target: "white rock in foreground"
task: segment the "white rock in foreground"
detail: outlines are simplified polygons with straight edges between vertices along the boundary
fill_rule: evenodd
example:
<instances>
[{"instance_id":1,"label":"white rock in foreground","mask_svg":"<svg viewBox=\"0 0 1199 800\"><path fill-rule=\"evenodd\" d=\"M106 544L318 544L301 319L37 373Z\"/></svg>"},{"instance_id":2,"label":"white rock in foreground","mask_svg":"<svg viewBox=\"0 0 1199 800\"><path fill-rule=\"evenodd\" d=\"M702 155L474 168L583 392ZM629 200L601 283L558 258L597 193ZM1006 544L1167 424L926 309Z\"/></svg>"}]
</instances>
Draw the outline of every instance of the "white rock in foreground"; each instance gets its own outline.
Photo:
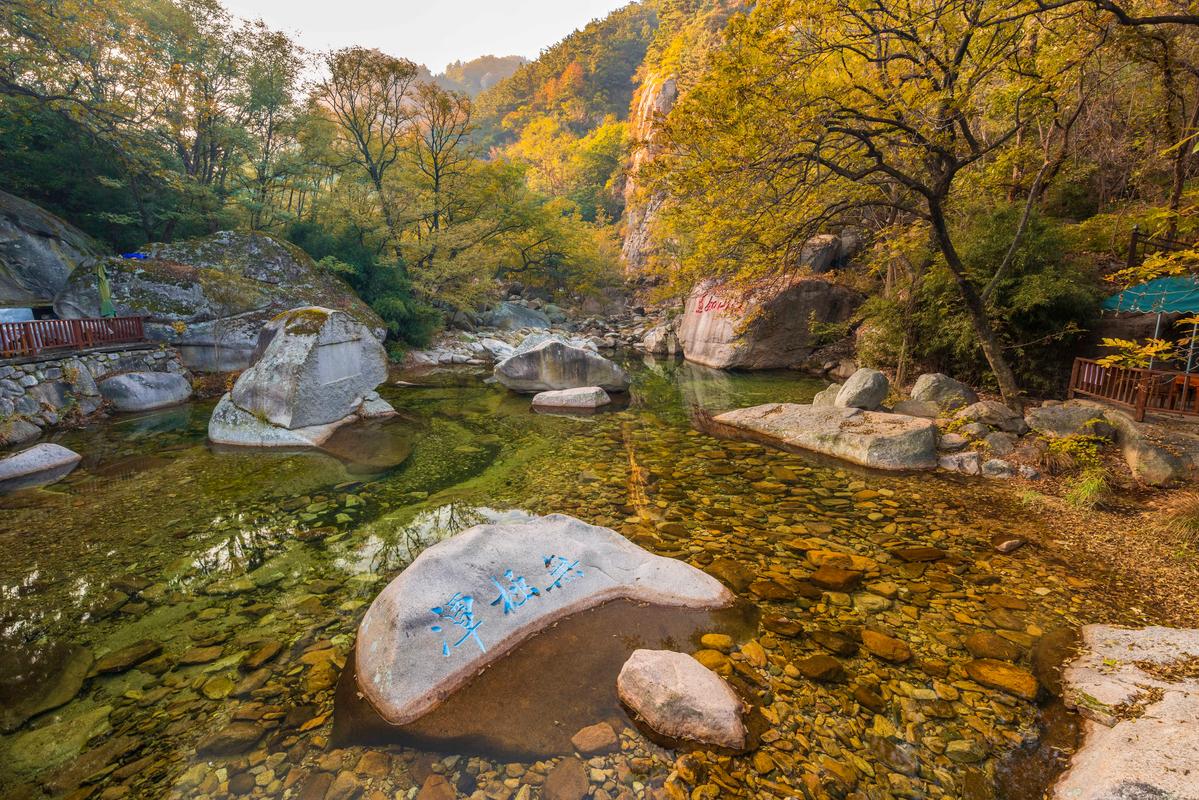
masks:
<instances>
[{"instance_id":1,"label":"white rock in foreground","mask_svg":"<svg viewBox=\"0 0 1199 800\"><path fill-rule=\"evenodd\" d=\"M558 619L615 599L693 608L715 608L729 605L735 598L719 581L683 562L650 554L610 529L594 526L562 514L532 520L478 525L428 548L381 592L369 608L359 628L355 653L358 688L382 718L397 726L411 722L436 706L482 669Z\"/></svg>"},{"instance_id":2,"label":"white rock in foreground","mask_svg":"<svg viewBox=\"0 0 1199 800\"><path fill-rule=\"evenodd\" d=\"M0 458L0 492L10 491L53 483L61 479L75 469L82 457L69 449L53 443L42 443L10 455Z\"/></svg>"},{"instance_id":3,"label":"white rock in foreground","mask_svg":"<svg viewBox=\"0 0 1199 800\"><path fill-rule=\"evenodd\" d=\"M725 681L690 655L669 651L641 650L634 651L619 673L617 687L621 700L636 712L651 729L667 737L740 750L745 747L747 732L742 720L744 705Z\"/></svg>"},{"instance_id":4,"label":"white rock in foreground","mask_svg":"<svg viewBox=\"0 0 1199 800\"><path fill-rule=\"evenodd\" d=\"M591 409L597 408L611 403L611 398L602 387L581 387L570 389L542 392L533 397L532 404L538 407L568 409L574 408Z\"/></svg>"},{"instance_id":5,"label":"white rock in foreground","mask_svg":"<svg viewBox=\"0 0 1199 800\"><path fill-rule=\"evenodd\" d=\"M1199 629L1177 629L1158 627L1127 629L1091 624L1082 628L1082 651L1063 673L1064 701L1084 715L1084 744L1072 757L1070 768L1059 780L1054 791L1055 800L1198 800L1199 792L1199 677L1195 677L1194 664L1199 662ZM1171 676L1171 666L1182 676Z\"/></svg>"},{"instance_id":6,"label":"white rock in foreground","mask_svg":"<svg viewBox=\"0 0 1199 800\"><path fill-rule=\"evenodd\" d=\"M728 412L714 418L715 425L745 434L756 440L814 451L872 468L888 470L933 470L938 464L936 445L937 437L935 422L927 419L844 408L772 403Z\"/></svg>"}]
</instances>

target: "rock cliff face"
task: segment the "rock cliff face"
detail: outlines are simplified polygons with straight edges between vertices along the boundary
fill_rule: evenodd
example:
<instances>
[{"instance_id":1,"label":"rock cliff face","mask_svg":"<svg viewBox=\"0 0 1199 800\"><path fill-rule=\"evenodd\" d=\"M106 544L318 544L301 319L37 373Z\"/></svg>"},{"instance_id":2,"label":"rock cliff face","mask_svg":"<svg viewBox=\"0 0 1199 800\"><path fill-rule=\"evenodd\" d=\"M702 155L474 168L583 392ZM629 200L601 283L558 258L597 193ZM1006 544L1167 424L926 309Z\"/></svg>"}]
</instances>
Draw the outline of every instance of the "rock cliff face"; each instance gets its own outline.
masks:
<instances>
[{"instance_id":1,"label":"rock cliff face","mask_svg":"<svg viewBox=\"0 0 1199 800\"><path fill-rule=\"evenodd\" d=\"M649 230L654 215L663 200L660 195L645 197L640 196L637 174L643 165L655 156L654 140L658 122L670 112L678 98L678 86L676 78L651 72L645 79L635 98L630 121L630 137L638 144L631 157L624 193L626 209L622 258L627 273L635 275L644 271L650 252Z\"/></svg>"},{"instance_id":2,"label":"rock cliff face","mask_svg":"<svg viewBox=\"0 0 1199 800\"><path fill-rule=\"evenodd\" d=\"M103 253L100 246L79 230L54 215L27 201L0 191L0 307L21 307L50 305L73 271L82 264L89 263Z\"/></svg>"},{"instance_id":3,"label":"rock cliff face","mask_svg":"<svg viewBox=\"0 0 1199 800\"><path fill-rule=\"evenodd\" d=\"M344 311L363 324L380 340L385 336L385 324L347 285L315 264L302 250L260 233L221 232L204 238L169 244L150 244L141 249L146 259L109 259L106 266L118 315L145 315L148 337L176 345L188 367L202 371L231 371L249 367L260 331L269 320L292 307L315 306ZM86 270L74 273L53 304L58 315L65 318L97 316L100 308L96 277Z\"/></svg>"},{"instance_id":4,"label":"rock cliff face","mask_svg":"<svg viewBox=\"0 0 1199 800\"><path fill-rule=\"evenodd\" d=\"M820 279L794 280L780 287L765 287L756 291L737 291L712 281L698 285L689 296L677 330L686 360L711 367L752 369L793 368L803 365L820 345L812 329L812 323L841 323L847 321L864 299L851 289Z\"/></svg>"}]
</instances>

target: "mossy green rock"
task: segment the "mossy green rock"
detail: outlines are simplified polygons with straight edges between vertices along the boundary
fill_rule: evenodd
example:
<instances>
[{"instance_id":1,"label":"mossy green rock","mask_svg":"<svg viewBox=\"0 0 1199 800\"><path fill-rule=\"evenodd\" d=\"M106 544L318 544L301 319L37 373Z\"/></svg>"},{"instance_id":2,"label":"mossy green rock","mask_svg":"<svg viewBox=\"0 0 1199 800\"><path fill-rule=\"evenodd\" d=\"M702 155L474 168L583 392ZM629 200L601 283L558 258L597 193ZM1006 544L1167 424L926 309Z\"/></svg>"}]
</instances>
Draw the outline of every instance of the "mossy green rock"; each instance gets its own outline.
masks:
<instances>
[{"instance_id":1,"label":"mossy green rock","mask_svg":"<svg viewBox=\"0 0 1199 800\"><path fill-rule=\"evenodd\" d=\"M225 231L197 239L167 244L149 244L140 249L146 259L111 259L105 262L117 314L145 316L148 337L176 345L188 367L204 371L242 370L250 364L262 327L281 312L301 306L316 306L345 311L372 331L381 341L385 334L385 324L343 281L321 268L303 250L261 233ZM99 316L99 296L95 276L87 270L75 272L54 301L55 311L64 318Z\"/></svg>"}]
</instances>

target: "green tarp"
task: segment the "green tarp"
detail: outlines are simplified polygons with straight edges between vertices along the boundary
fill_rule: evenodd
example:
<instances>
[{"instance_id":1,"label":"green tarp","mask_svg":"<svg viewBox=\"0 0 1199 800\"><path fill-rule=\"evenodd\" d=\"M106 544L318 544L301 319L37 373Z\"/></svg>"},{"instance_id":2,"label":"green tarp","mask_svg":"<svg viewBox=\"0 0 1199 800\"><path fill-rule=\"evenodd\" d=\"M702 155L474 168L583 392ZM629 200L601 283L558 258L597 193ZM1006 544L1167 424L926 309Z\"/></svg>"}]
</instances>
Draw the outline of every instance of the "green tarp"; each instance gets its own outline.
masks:
<instances>
[{"instance_id":1,"label":"green tarp","mask_svg":"<svg viewBox=\"0 0 1199 800\"><path fill-rule=\"evenodd\" d=\"M1192 276L1164 277L1131 287L1105 300L1101 307L1106 311L1146 313L1172 313L1199 314L1199 282Z\"/></svg>"}]
</instances>

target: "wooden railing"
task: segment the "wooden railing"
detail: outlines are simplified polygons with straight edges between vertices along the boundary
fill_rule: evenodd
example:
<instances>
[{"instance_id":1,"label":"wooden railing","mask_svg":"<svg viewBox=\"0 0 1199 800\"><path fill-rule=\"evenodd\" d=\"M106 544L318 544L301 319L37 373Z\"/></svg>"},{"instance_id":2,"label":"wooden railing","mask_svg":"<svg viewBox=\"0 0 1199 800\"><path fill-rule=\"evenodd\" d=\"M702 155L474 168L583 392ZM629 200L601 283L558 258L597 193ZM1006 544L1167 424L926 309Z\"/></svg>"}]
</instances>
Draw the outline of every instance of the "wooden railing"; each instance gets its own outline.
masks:
<instances>
[{"instance_id":1,"label":"wooden railing","mask_svg":"<svg viewBox=\"0 0 1199 800\"><path fill-rule=\"evenodd\" d=\"M1188 374L1174 371L1102 365L1091 359L1075 358L1068 397L1084 396L1098 399L1131 409L1137 421L1143 421L1147 412L1154 411L1199 416L1199 373Z\"/></svg>"},{"instance_id":2,"label":"wooden railing","mask_svg":"<svg viewBox=\"0 0 1199 800\"><path fill-rule=\"evenodd\" d=\"M142 317L114 317L108 318L71 319L62 320L56 319L15 322L0 322L0 358L10 358L34 356L46 351L90 348L122 343L140 342L145 339Z\"/></svg>"},{"instance_id":3,"label":"wooden railing","mask_svg":"<svg viewBox=\"0 0 1199 800\"><path fill-rule=\"evenodd\" d=\"M1189 242L1163 237L1154 237L1143 232L1135 225L1131 233L1127 256L1126 265L1129 269L1139 266L1148 254L1165 251L1177 252L1190 249L1195 245Z\"/></svg>"}]
</instances>

